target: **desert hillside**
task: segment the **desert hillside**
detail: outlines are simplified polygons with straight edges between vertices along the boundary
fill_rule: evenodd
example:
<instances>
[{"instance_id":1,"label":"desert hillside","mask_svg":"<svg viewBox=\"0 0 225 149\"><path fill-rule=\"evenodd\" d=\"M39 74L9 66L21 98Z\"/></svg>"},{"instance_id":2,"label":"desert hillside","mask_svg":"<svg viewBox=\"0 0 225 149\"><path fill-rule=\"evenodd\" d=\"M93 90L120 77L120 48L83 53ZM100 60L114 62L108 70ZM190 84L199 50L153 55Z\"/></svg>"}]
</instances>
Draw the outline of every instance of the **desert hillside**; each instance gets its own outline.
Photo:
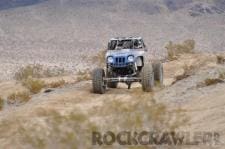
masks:
<instances>
[{"instance_id":1,"label":"desert hillside","mask_svg":"<svg viewBox=\"0 0 225 149\"><path fill-rule=\"evenodd\" d=\"M178 59L164 63L165 75L164 87L155 87L154 92L150 93L143 93L140 84L133 84L132 89L128 90L122 83L117 89L108 89L106 94L102 95L93 94L91 82L86 74L59 77L41 78L48 85L39 92L35 92L35 88L32 90L19 81L10 81L1 83L0 88L2 96L0 118L0 148L69 148L73 149L94 148L105 148L108 146L93 146L91 143L91 133L94 131L104 132L109 131L117 132L125 130L134 130L138 131L149 130L181 131L194 132L202 131L207 132L218 132L220 135L220 141L224 144L225 133L224 116L225 100L224 102L225 74L224 59L218 62L218 56L211 54L182 54ZM215 145L207 145L189 146L186 148L200 148L202 149L223 148L223 144ZM134 149L150 148L148 146L139 146ZM28 89L33 93L28 96L26 93ZM119 148L116 144L108 148ZM121 146L125 148L129 149L133 146ZM173 149L172 145L164 148ZM65 79L65 83L60 81ZM185 148L185 146L180 146L180 148ZM155 148L160 148L160 145Z\"/></svg>"},{"instance_id":2,"label":"desert hillside","mask_svg":"<svg viewBox=\"0 0 225 149\"><path fill-rule=\"evenodd\" d=\"M0 65L1 69L0 74L1 78L6 79L11 79L16 70L25 65L37 63L53 67L56 66L61 68L63 67L69 71L76 72L80 69L90 68L93 64L90 57L97 54L97 51L105 49L108 41L111 37L122 36L143 36L148 47L150 56L162 59L166 56L165 46L169 41L180 42L186 39L192 39L196 40L196 50L209 52L220 51L224 51L225 44L223 39L225 38L224 28L225 20L224 15L225 5L223 0L214 0L210 1L206 0L141 0L137 1L133 0L85 0L10 0L4 0L0 2L0 54L1 52Z\"/></svg>"},{"instance_id":3,"label":"desert hillside","mask_svg":"<svg viewBox=\"0 0 225 149\"><path fill-rule=\"evenodd\" d=\"M213 149L223 149L225 142L225 92L225 4L225 0L0 0L0 148L35 149L97 149L101 148L116 149ZM140 83L134 83L129 91L126 85L120 83L117 89L108 89L104 95L94 94L92 90L91 71L96 67L104 66L104 56L107 43L110 38L119 36L142 36L148 48L148 55L152 60L159 60L163 62L164 72L164 83L161 87L157 82L152 92L148 93L143 92ZM122 131L158 131L179 132L183 131L191 133L200 132L215 132L219 134L219 144L176 146L167 145L163 146L129 145L121 146L117 144L109 146L92 145L92 135L94 131L103 132L111 131L116 133Z\"/></svg>"}]
</instances>

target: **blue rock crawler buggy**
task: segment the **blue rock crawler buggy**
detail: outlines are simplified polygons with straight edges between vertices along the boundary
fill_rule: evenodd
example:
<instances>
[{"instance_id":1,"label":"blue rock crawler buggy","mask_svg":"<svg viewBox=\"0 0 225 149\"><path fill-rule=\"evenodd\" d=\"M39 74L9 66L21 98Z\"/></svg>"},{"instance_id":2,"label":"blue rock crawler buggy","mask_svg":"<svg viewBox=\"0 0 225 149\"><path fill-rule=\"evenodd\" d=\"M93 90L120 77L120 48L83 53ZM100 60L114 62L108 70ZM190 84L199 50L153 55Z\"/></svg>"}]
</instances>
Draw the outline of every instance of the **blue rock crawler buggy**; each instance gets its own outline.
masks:
<instances>
[{"instance_id":1,"label":"blue rock crawler buggy","mask_svg":"<svg viewBox=\"0 0 225 149\"><path fill-rule=\"evenodd\" d=\"M101 94L105 93L107 87L110 88L116 88L119 82L127 83L129 90L132 83L135 82L141 82L143 91L148 92L152 91L156 80L162 85L163 83L163 66L161 62L155 63L149 63L149 59L146 55L147 49L142 38L140 37L137 38L133 37L126 38L122 37L120 38L113 38L109 41L108 46L105 58L106 60L106 69L98 68L93 71L92 81L93 85L93 92L96 93Z\"/></svg>"}]
</instances>

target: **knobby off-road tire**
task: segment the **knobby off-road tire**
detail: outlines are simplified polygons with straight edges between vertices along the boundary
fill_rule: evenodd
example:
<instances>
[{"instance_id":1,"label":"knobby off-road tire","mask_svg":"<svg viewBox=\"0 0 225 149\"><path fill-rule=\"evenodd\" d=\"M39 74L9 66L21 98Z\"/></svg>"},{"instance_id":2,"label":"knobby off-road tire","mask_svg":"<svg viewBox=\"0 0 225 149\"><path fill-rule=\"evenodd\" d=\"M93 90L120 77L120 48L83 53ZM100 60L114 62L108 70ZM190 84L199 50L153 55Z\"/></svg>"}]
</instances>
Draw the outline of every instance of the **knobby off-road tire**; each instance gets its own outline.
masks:
<instances>
[{"instance_id":1,"label":"knobby off-road tire","mask_svg":"<svg viewBox=\"0 0 225 149\"><path fill-rule=\"evenodd\" d=\"M163 64L160 62L157 62L153 63L154 78L156 82L158 82L161 87L163 86L164 75Z\"/></svg>"},{"instance_id":2,"label":"knobby off-road tire","mask_svg":"<svg viewBox=\"0 0 225 149\"><path fill-rule=\"evenodd\" d=\"M153 90L154 84L154 74L153 69L151 64L145 64L143 68L142 69L141 76L141 80L142 88L144 92L149 92Z\"/></svg>"},{"instance_id":3,"label":"knobby off-road tire","mask_svg":"<svg viewBox=\"0 0 225 149\"><path fill-rule=\"evenodd\" d=\"M92 76L93 92L99 94L104 94L106 90L106 86L103 79L105 76L105 74L104 69L98 68L96 69L94 69Z\"/></svg>"}]
</instances>

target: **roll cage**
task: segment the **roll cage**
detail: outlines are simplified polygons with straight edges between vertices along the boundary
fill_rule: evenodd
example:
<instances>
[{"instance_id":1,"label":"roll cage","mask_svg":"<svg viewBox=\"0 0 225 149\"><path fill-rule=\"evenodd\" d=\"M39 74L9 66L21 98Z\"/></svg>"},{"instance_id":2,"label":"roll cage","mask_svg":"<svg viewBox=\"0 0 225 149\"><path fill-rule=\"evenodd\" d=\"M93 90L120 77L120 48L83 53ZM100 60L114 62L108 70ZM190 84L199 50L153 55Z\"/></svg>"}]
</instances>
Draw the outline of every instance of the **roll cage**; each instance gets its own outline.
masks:
<instances>
[{"instance_id":1,"label":"roll cage","mask_svg":"<svg viewBox=\"0 0 225 149\"><path fill-rule=\"evenodd\" d=\"M144 43L142 38L115 38L111 39L108 43L108 50L114 50L129 49L146 49L146 47Z\"/></svg>"}]
</instances>

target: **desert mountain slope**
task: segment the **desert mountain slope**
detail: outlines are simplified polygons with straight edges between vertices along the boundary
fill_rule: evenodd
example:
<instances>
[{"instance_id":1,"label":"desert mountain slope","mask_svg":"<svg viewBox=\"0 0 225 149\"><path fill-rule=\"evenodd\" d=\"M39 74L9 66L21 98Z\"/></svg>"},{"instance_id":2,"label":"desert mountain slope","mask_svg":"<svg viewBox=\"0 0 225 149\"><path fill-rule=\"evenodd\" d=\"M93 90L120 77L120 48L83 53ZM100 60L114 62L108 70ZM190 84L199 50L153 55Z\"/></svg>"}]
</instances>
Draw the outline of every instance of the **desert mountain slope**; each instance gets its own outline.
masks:
<instances>
[{"instance_id":1,"label":"desert mountain slope","mask_svg":"<svg viewBox=\"0 0 225 149\"><path fill-rule=\"evenodd\" d=\"M133 0L109 0L105 1L101 0L89 0L85 1L81 0L59 0L35 1L30 5L23 6L22 4L26 2L25 0L18 0L14 1L1 1L1 6L16 6L9 9L2 9L0 12L0 51L1 55L0 62L1 71L0 73L2 78L10 79L17 68L32 63L40 63L44 65L64 67L66 69L73 72L82 69L90 68L90 59L98 51L105 48L109 39L115 36L142 36L145 40L146 44L149 49L149 55L158 58L164 58L166 54L164 46L170 41L180 41L193 38L196 42L196 50L212 52L215 51L224 51L225 44L223 39L225 38L224 27L225 22L224 13L224 2L217 0L213 1L187 0L141 0L137 1Z\"/></svg>"},{"instance_id":2,"label":"desert mountain slope","mask_svg":"<svg viewBox=\"0 0 225 149\"><path fill-rule=\"evenodd\" d=\"M225 69L224 64L217 64L218 56L209 53L225 51L225 0L89 0L0 0L0 103L2 110L0 114L0 148L57 148L68 148L79 149L100 148L91 144L91 132L96 131L104 132L109 130L117 132L122 130L177 130L193 132L200 131L212 131L219 132L223 143L225 139L224 113L225 109L224 91L225 87ZM151 58L162 59L166 57L167 53L164 47L170 41L178 42L193 38L196 42L195 50L201 52L180 55L176 60L168 61L164 64L165 72L165 88L156 87L152 93L143 93L140 84L134 84L131 90L127 90L125 86L121 85L116 89L109 89L105 95L92 94L91 82L84 72L80 72L80 77L72 74L83 69L96 67L97 63L93 61L98 51L105 49L108 39L115 36L143 36L149 49L148 53ZM29 78L25 80L19 81L12 80L13 75L21 66L36 63L49 67L63 68L71 74L67 76L60 76L52 78L43 78L37 82ZM27 81L33 81L44 88L40 93L31 93L31 89L26 93L30 86L26 86ZM190 146L186 148L210 149L214 147L224 149L224 144L216 146ZM53 80L64 81L59 84L52 84L55 88L47 88ZM130 146L119 146L115 145L107 148L126 148L131 149ZM167 149L174 149L173 145ZM42 86L43 79L46 84ZM22 93L18 99L18 93ZM147 145L142 148L149 148Z\"/></svg>"}]
</instances>

